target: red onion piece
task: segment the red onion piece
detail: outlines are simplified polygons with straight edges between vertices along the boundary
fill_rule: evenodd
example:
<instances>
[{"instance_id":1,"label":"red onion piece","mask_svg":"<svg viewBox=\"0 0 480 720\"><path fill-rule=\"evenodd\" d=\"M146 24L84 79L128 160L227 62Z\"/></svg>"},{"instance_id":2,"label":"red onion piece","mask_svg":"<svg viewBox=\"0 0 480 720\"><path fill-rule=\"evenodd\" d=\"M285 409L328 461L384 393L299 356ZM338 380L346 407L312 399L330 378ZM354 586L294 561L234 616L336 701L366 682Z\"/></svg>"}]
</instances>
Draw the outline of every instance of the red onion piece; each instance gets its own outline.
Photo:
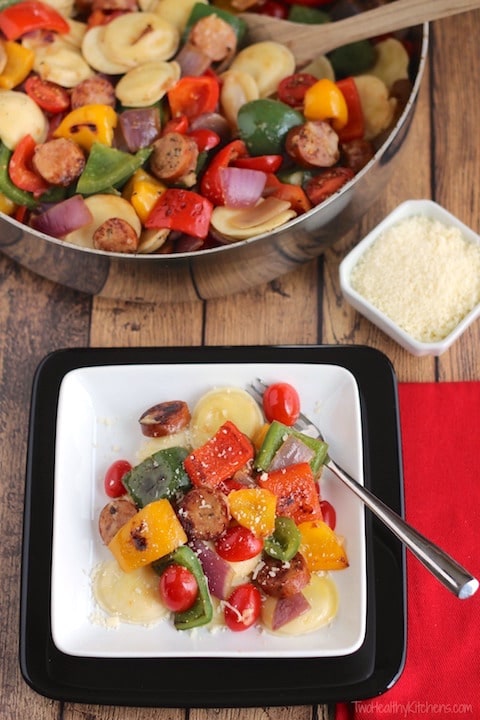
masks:
<instances>
[{"instance_id":1,"label":"red onion piece","mask_svg":"<svg viewBox=\"0 0 480 720\"><path fill-rule=\"evenodd\" d=\"M180 65L182 77L189 76L200 76L211 66L211 59L198 47L187 41L176 56L175 61Z\"/></svg>"},{"instance_id":2,"label":"red onion piece","mask_svg":"<svg viewBox=\"0 0 480 720\"><path fill-rule=\"evenodd\" d=\"M149 108L137 108L126 110L119 114L119 126L126 146L129 152L135 152L150 145L160 136L161 130L161 122L158 107L151 107Z\"/></svg>"},{"instance_id":3,"label":"red onion piece","mask_svg":"<svg viewBox=\"0 0 480 720\"><path fill-rule=\"evenodd\" d=\"M261 171L242 168L230 167L220 168L220 181L226 206L234 208L248 207L256 204L260 198L264 189L267 177L266 173Z\"/></svg>"},{"instance_id":4,"label":"red onion piece","mask_svg":"<svg viewBox=\"0 0 480 720\"><path fill-rule=\"evenodd\" d=\"M289 435L275 454L268 468L269 471L281 469L293 464L302 463L309 463L315 454L313 450L300 440L292 435Z\"/></svg>"},{"instance_id":5,"label":"red onion piece","mask_svg":"<svg viewBox=\"0 0 480 720\"><path fill-rule=\"evenodd\" d=\"M194 540L190 542L191 547L197 555L201 564L206 577L211 594L217 598L223 600L227 599L231 592L234 572L230 564L222 558L208 545L201 541Z\"/></svg>"},{"instance_id":6,"label":"red onion piece","mask_svg":"<svg viewBox=\"0 0 480 720\"><path fill-rule=\"evenodd\" d=\"M32 227L39 231L56 238L61 238L69 233L90 223L93 219L92 215L82 196L80 195L75 195L69 198L52 206L38 216L32 216L31 223Z\"/></svg>"},{"instance_id":7,"label":"red onion piece","mask_svg":"<svg viewBox=\"0 0 480 720\"><path fill-rule=\"evenodd\" d=\"M301 592L286 598L279 598L276 602L272 618L272 630L277 630L306 612L312 607L304 595Z\"/></svg>"},{"instance_id":8,"label":"red onion piece","mask_svg":"<svg viewBox=\"0 0 480 720\"><path fill-rule=\"evenodd\" d=\"M219 113L213 112L208 113L204 113L192 119L190 125L191 130L202 128L212 130L218 134L223 142L228 142L232 136L232 130L226 118Z\"/></svg>"}]
</instances>

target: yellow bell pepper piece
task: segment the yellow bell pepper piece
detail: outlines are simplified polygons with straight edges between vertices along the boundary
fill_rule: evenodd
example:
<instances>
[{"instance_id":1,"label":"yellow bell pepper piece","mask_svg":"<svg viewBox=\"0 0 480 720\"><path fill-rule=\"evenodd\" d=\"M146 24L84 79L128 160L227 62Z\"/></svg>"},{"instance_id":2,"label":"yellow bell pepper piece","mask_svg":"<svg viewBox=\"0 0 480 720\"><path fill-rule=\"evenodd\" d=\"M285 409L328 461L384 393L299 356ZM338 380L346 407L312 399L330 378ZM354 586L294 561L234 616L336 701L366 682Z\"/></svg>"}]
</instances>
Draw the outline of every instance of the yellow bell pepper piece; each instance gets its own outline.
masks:
<instances>
[{"instance_id":1,"label":"yellow bell pepper piece","mask_svg":"<svg viewBox=\"0 0 480 720\"><path fill-rule=\"evenodd\" d=\"M349 566L347 555L345 549L336 534L325 522L319 520L305 521L297 526L301 535L301 541L299 551L303 556L310 571L314 572L318 571L339 570L344 569Z\"/></svg>"},{"instance_id":2,"label":"yellow bell pepper piece","mask_svg":"<svg viewBox=\"0 0 480 720\"><path fill-rule=\"evenodd\" d=\"M180 523L170 502L166 499L161 499L148 504L140 510L124 525L119 530L108 545L110 550L124 572L130 572L138 568L145 566L166 555L187 542L187 537Z\"/></svg>"},{"instance_id":3,"label":"yellow bell pepper piece","mask_svg":"<svg viewBox=\"0 0 480 720\"><path fill-rule=\"evenodd\" d=\"M122 196L131 203L140 219L143 224L158 199L166 189L166 185L159 181L140 167L133 175L123 189Z\"/></svg>"},{"instance_id":4,"label":"yellow bell pepper piece","mask_svg":"<svg viewBox=\"0 0 480 720\"><path fill-rule=\"evenodd\" d=\"M322 78L307 89L304 98L304 116L309 120L321 120L330 121L334 130L339 131L348 123L348 107L344 95L334 82L326 78Z\"/></svg>"},{"instance_id":5,"label":"yellow bell pepper piece","mask_svg":"<svg viewBox=\"0 0 480 720\"><path fill-rule=\"evenodd\" d=\"M13 215L17 207L17 205L6 196L2 193L0 193L0 211L9 216Z\"/></svg>"},{"instance_id":6,"label":"yellow bell pepper piece","mask_svg":"<svg viewBox=\"0 0 480 720\"><path fill-rule=\"evenodd\" d=\"M262 446L266 436L270 428L270 423L264 423L255 433L252 439L253 444L256 451L258 452Z\"/></svg>"},{"instance_id":7,"label":"yellow bell pepper piece","mask_svg":"<svg viewBox=\"0 0 480 720\"><path fill-rule=\"evenodd\" d=\"M114 129L117 124L117 114L113 108L107 105L101 104L91 104L77 108L68 114L53 133L54 137L61 137L73 140L86 151L90 151L93 144L97 142L107 146L111 146L113 141L114 133Z\"/></svg>"},{"instance_id":8,"label":"yellow bell pepper piece","mask_svg":"<svg viewBox=\"0 0 480 720\"><path fill-rule=\"evenodd\" d=\"M6 64L0 76L0 88L8 90L12 89L24 81L32 69L34 64L35 55L34 51L13 41L4 41L4 47L7 59Z\"/></svg>"},{"instance_id":9,"label":"yellow bell pepper piece","mask_svg":"<svg viewBox=\"0 0 480 720\"><path fill-rule=\"evenodd\" d=\"M229 493L228 500L230 511L233 518L242 526L246 527L259 537L265 537L272 534L275 528L275 521L277 498L273 493L265 489L253 487L233 491Z\"/></svg>"}]
</instances>

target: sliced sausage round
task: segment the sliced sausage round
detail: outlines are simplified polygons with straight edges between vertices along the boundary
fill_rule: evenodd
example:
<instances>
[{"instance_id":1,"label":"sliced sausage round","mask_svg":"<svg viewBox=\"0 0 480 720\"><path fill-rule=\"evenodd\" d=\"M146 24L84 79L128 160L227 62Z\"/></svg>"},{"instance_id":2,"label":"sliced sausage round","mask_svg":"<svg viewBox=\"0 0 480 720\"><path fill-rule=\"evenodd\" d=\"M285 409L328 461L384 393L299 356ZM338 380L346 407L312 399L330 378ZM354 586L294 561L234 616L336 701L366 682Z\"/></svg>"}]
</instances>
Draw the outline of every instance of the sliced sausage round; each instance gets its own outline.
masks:
<instances>
[{"instance_id":1,"label":"sliced sausage round","mask_svg":"<svg viewBox=\"0 0 480 720\"><path fill-rule=\"evenodd\" d=\"M160 437L173 434L186 427L190 421L190 411L186 402L182 401L167 401L154 405L143 413L139 420L143 434L148 437Z\"/></svg>"},{"instance_id":2,"label":"sliced sausage round","mask_svg":"<svg viewBox=\"0 0 480 720\"><path fill-rule=\"evenodd\" d=\"M123 525L127 523L137 512L137 508L134 503L126 498L117 498L108 503L102 510L99 517L99 533L104 543L108 545L113 538Z\"/></svg>"},{"instance_id":3,"label":"sliced sausage round","mask_svg":"<svg viewBox=\"0 0 480 720\"><path fill-rule=\"evenodd\" d=\"M82 173L86 162L84 154L81 148L72 140L65 138L56 138L40 144L36 145L32 159L32 164L35 170L50 184L67 187Z\"/></svg>"},{"instance_id":4,"label":"sliced sausage round","mask_svg":"<svg viewBox=\"0 0 480 720\"><path fill-rule=\"evenodd\" d=\"M95 75L85 79L72 89L71 96L71 105L72 109L91 104L101 104L115 107L116 102L115 89L112 83L106 78L100 75Z\"/></svg>"},{"instance_id":5,"label":"sliced sausage round","mask_svg":"<svg viewBox=\"0 0 480 720\"><path fill-rule=\"evenodd\" d=\"M227 501L224 495L219 491L203 486L194 488L186 493L179 504L177 514L186 533L190 539L199 540L213 540L219 537L227 528L230 518L230 514Z\"/></svg>"},{"instance_id":6,"label":"sliced sausage round","mask_svg":"<svg viewBox=\"0 0 480 720\"><path fill-rule=\"evenodd\" d=\"M359 138L341 144L342 165L351 168L355 174L359 172L373 157L375 152L373 145L369 140Z\"/></svg>"},{"instance_id":7,"label":"sliced sausage round","mask_svg":"<svg viewBox=\"0 0 480 720\"><path fill-rule=\"evenodd\" d=\"M166 182L173 182L178 181L195 172L199 153L197 144L194 139L190 137L177 132L168 132L153 143L153 150L150 160L150 167L153 173L157 178Z\"/></svg>"},{"instance_id":8,"label":"sliced sausage round","mask_svg":"<svg viewBox=\"0 0 480 720\"><path fill-rule=\"evenodd\" d=\"M265 555L262 561L262 564L256 576L256 582L259 586L267 595L278 598L284 598L289 597L298 593L309 583L311 575L303 555L297 553L290 561L286 562Z\"/></svg>"},{"instance_id":9,"label":"sliced sausage round","mask_svg":"<svg viewBox=\"0 0 480 720\"><path fill-rule=\"evenodd\" d=\"M139 244L139 238L135 230L130 223L121 218L113 217L102 223L95 231L93 235L93 243L95 248L109 252L130 253L135 253Z\"/></svg>"},{"instance_id":10,"label":"sliced sausage round","mask_svg":"<svg viewBox=\"0 0 480 720\"><path fill-rule=\"evenodd\" d=\"M221 18L214 14L210 14L196 22L191 31L189 38L190 43L197 48L213 62L220 61L235 54L237 43L237 36L232 26Z\"/></svg>"},{"instance_id":11,"label":"sliced sausage round","mask_svg":"<svg viewBox=\"0 0 480 720\"><path fill-rule=\"evenodd\" d=\"M295 126L288 132L286 140L286 152L300 165L307 168L320 167L331 167L338 161L340 154L339 149L338 136L328 122L320 121L308 121L302 125Z\"/></svg>"}]
</instances>

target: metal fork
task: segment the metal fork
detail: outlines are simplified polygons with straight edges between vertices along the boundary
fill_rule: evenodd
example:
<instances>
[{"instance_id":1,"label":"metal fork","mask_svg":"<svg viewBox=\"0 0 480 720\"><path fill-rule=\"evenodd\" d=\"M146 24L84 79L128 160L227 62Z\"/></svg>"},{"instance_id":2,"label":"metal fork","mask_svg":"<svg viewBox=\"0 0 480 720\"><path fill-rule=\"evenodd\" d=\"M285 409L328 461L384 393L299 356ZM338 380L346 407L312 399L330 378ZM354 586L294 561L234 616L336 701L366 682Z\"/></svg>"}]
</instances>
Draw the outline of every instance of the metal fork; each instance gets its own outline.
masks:
<instances>
[{"instance_id":1,"label":"metal fork","mask_svg":"<svg viewBox=\"0 0 480 720\"><path fill-rule=\"evenodd\" d=\"M474 595L478 588L479 584L478 580L448 554L414 528L370 491L359 483L329 456L325 466L337 477L356 495L360 498L369 510L381 520L384 524L438 580L460 599L465 599ZM301 413L294 427L302 432L313 435L326 442L325 438L319 428L305 414ZM268 387L259 377L249 385L248 390L261 405L263 394Z\"/></svg>"}]
</instances>

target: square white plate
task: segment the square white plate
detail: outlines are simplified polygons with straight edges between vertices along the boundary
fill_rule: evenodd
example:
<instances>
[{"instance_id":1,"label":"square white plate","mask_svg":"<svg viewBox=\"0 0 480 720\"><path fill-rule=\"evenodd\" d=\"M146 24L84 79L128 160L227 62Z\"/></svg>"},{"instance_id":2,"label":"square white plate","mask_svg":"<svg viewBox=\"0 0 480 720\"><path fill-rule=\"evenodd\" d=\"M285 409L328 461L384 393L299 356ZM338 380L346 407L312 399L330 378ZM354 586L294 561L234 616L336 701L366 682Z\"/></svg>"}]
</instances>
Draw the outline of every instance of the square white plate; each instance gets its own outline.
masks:
<instances>
[{"instance_id":1,"label":"square white plate","mask_svg":"<svg viewBox=\"0 0 480 720\"><path fill-rule=\"evenodd\" d=\"M158 402L173 399L185 399L192 409L199 398L210 389L230 385L245 388L257 375L267 382L284 381L292 383L300 394L303 412L321 427L329 443L332 456L363 484L363 452L359 394L356 380L349 371L337 365L295 364L222 363L218 364L140 365L119 365L78 368L67 373L61 383L58 406L55 457L52 572L51 577L51 627L54 641L59 650L72 656L123 658L176 657L334 657L354 653L364 641L366 620L366 567L364 509L356 497L326 470L321 479L322 497L333 504L337 513L337 532L345 538L350 567L332 574L339 592L339 611L331 625L311 634L294 637L281 637L253 628L241 633L200 628L192 632L178 632L167 620L150 627L121 623L116 629L108 628L96 620L99 611L92 594L92 575L97 564L112 557L100 540L97 527L99 513L108 500L103 489L104 472L115 459L124 458L134 461L144 439L137 424L142 411Z\"/></svg>"}]
</instances>

